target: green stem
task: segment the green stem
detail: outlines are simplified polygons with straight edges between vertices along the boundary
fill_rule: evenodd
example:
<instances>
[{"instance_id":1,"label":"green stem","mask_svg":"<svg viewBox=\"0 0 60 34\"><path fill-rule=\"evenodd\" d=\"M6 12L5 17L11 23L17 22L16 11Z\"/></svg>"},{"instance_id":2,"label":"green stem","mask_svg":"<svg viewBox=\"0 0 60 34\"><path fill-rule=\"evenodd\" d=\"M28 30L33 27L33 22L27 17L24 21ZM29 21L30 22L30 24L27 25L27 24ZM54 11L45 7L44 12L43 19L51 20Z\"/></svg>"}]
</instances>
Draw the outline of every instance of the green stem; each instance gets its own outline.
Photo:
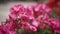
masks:
<instances>
[{"instance_id":1,"label":"green stem","mask_svg":"<svg viewBox=\"0 0 60 34\"><path fill-rule=\"evenodd\" d=\"M19 30L17 28L17 34L19 34Z\"/></svg>"}]
</instances>

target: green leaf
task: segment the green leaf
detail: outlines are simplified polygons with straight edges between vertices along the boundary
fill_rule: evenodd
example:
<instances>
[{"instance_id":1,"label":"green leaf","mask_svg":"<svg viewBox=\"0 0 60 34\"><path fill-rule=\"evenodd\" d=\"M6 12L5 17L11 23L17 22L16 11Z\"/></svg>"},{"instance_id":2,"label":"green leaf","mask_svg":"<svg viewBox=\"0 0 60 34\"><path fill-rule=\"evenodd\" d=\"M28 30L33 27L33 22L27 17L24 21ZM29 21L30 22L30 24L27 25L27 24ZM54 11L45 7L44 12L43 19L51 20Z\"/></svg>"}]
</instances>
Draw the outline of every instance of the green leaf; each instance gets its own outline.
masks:
<instances>
[{"instance_id":1,"label":"green leaf","mask_svg":"<svg viewBox=\"0 0 60 34\"><path fill-rule=\"evenodd\" d=\"M24 29L22 27L18 32L18 34L21 34L19 33L24 32Z\"/></svg>"},{"instance_id":2,"label":"green leaf","mask_svg":"<svg viewBox=\"0 0 60 34\"><path fill-rule=\"evenodd\" d=\"M52 13L52 17L56 18L60 18L59 17L55 12L53 8Z\"/></svg>"}]
</instances>

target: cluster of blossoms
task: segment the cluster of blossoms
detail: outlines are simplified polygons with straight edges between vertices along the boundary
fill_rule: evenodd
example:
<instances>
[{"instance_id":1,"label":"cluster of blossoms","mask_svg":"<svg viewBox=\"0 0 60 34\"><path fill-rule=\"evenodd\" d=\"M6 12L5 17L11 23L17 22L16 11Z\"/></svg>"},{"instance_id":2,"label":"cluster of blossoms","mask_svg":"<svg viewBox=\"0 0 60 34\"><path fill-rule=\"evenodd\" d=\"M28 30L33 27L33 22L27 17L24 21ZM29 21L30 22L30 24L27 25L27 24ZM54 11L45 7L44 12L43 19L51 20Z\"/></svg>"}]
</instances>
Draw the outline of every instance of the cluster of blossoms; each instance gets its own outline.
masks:
<instances>
[{"instance_id":1,"label":"cluster of blossoms","mask_svg":"<svg viewBox=\"0 0 60 34\"><path fill-rule=\"evenodd\" d=\"M0 25L0 34L19 34L15 31L18 31L20 29L24 29L26 31L31 31L36 32L38 28L43 29L43 30L47 28L45 27L48 26L51 30L55 32L60 33L60 20L58 18L54 18L50 15L52 15L51 7L50 9L46 4L42 3L40 4L28 5L30 6L26 7L20 4L16 5L15 5L12 7L10 9L9 19L4 22L4 24ZM22 33L20 34L25 34L23 33ZM31 34L32 34L32 33L31 32Z\"/></svg>"}]
</instances>

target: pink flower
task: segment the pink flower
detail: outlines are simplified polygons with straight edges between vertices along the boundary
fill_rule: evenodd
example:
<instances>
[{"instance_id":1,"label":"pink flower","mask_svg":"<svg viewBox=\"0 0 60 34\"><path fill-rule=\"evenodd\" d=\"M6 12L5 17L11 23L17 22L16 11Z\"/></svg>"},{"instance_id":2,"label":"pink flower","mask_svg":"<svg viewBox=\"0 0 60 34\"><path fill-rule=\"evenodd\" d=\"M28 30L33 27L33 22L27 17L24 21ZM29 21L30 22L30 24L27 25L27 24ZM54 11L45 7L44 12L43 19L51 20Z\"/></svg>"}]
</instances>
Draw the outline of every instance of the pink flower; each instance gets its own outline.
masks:
<instances>
[{"instance_id":1,"label":"pink flower","mask_svg":"<svg viewBox=\"0 0 60 34\"><path fill-rule=\"evenodd\" d=\"M33 31L37 31L37 28L31 25L30 26L30 30Z\"/></svg>"},{"instance_id":2,"label":"pink flower","mask_svg":"<svg viewBox=\"0 0 60 34\"><path fill-rule=\"evenodd\" d=\"M49 28L55 32L60 33L60 19L56 18L50 18L44 22L49 26Z\"/></svg>"},{"instance_id":3,"label":"pink flower","mask_svg":"<svg viewBox=\"0 0 60 34\"><path fill-rule=\"evenodd\" d=\"M50 18L48 14L42 14L36 18L37 20L37 21L41 22L45 22L46 19L46 21Z\"/></svg>"},{"instance_id":4,"label":"pink flower","mask_svg":"<svg viewBox=\"0 0 60 34\"><path fill-rule=\"evenodd\" d=\"M13 13L10 13L9 16L10 19L15 19L13 20L17 19L18 15Z\"/></svg>"},{"instance_id":5,"label":"pink flower","mask_svg":"<svg viewBox=\"0 0 60 34\"><path fill-rule=\"evenodd\" d=\"M10 12L12 13L16 13L17 11L17 13L21 11L25 11L23 10L24 8L25 7L21 4L17 4L19 5L15 5L10 8Z\"/></svg>"},{"instance_id":6,"label":"pink flower","mask_svg":"<svg viewBox=\"0 0 60 34\"><path fill-rule=\"evenodd\" d=\"M54 32L60 33L60 19L52 18L51 21L51 25L50 26L52 30L53 28Z\"/></svg>"},{"instance_id":7,"label":"pink flower","mask_svg":"<svg viewBox=\"0 0 60 34\"><path fill-rule=\"evenodd\" d=\"M23 26L24 30L29 30L29 25L26 24Z\"/></svg>"},{"instance_id":8,"label":"pink flower","mask_svg":"<svg viewBox=\"0 0 60 34\"><path fill-rule=\"evenodd\" d=\"M51 14L51 10L46 4L42 3L40 4L39 4L35 7L35 11L45 13Z\"/></svg>"},{"instance_id":9,"label":"pink flower","mask_svg":"<svg viewBox=\"0 0 60 34\"><path fill-rule=\"evenodd\" d=\"M14 31L9 31L9 34L18 34Z\"/></svg>"},{"instance_id":10,"label":"pink flower","mask_svg":"<svg viewBox=\"0 0 60 34\"><path fill-rule=\"evenodd\" d=\"M14 6L10 9L11 12L9 16L12 18L16 18L24 16L29 17L31 20L33 17L33 11L30 11L29 8L25 8L23 5L19 4Z\"/></svg>"},{"instance_id":11,"label":"pink flower","mask_svg":"<svg viewBox=\"0 0 60 34\"><path fill-rule=\"evenodd\" d=\"M40 28L44 30L46 29L46 24L42 23L40 23L39 25L39 29Z\"/></svg>"},{"instance_id":12,"label":"pink flower","mask_svg":"<svg viewBox=\"0 0 60 34\"><path fill-rule=\"evenodd\" d=\"M48 14L41 14L41 15L36 18L36 19L39 23L39 27L42 29L45 29L46 27L46 23L49 23L48 20L50 18Z\"/></svg>"},{"instance_id":13,"label":"pink flower","mask_svg":"<svg viewBox=\"0 0 60 34\"><path fill-rule=\"evenodd\" d=\"M38 27L39 23L37 20L33 20L32 23L33 26Z\"/></svg>"},{"instance_id":14,"label":"pink flower","mask_svg":"<svg viewBox=\"0 0 60 34\"><path fill-rule=\"evenodd\" d=\"M14 5L14 6L10 8L10 12L9 17L13 19L14 19L18 18L20 14L22 14L21 17L23 14L23 13L25 10L24 6L20 4L16 5Z\"/></svg>"},{"instance_id":15,"label":"pink flower","mask_svg":"<svg viewBox=\"0 0 60 34\"><path fill-rule=\"evenodd\" d=\"M24 16L20 18L22 19L20 20L22 24L24 24L29 23L30 19L27 17Z\"/></svg>"},{"instance_id":16,"label":"pink flower","mask_svg":"<svg viewBox=\"0 0 60 34\"><path fill-rule=\"evenodd\" d=\"M21 12L20 10L19 17L27 16L25 17L28 17L29 19L33 19L33 12L31 11L27 8L25 8L24 11Z\"/></svg>"},{"instance_id":17,"label":"pink flower","mask_svg":"<svg viewBox=\"0 0 60 34\"><path fill-rule=\"evenodd\" d=\"M16 34L16 32L12 30L11 29L10 25L8 24L4 25L2 25L0 29L0 34Z\"/></svg>"}]
</instances>

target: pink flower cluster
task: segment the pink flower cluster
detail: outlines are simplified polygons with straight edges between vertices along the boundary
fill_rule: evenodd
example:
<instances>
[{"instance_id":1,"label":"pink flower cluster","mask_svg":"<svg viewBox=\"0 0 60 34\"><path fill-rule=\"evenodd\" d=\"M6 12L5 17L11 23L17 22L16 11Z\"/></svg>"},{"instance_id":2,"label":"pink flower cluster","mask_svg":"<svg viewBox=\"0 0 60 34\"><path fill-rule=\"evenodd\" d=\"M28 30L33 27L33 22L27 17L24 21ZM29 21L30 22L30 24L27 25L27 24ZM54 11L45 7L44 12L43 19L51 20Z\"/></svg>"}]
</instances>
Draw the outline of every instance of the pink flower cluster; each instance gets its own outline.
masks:
<instances>
[{"instance_id":1,"label":"pink flower cluster","mask_svg":"<svg viewBox=\"0 0 60 34\"><path fill-rule=\"evenodd\" d=\"M4 24L0 25L0 34L17 34L16 31L14 29L13 23L11 21L9 22L9 21L4 22ZM3 23L3 22L2 23Z\"/></svg>"},{"instance_id":2,"label":"pink flower cluster","mask_svg":"<svg viewBox=\"0 0 60 34\"><path fill-rule=\"evenodd\" d=\"M50 20L49 18L47 22L46 22L49 26L51 29L52 30L55 32L60 33L60 19L56 18L50 18Z\"/></svg>"},{"instance_id":3,"label":"pink flower cluster","mask_svg":"<svg viewBox=\"0 0 60 34\"><path fill-rule=\"evenodd\" d=\"M37 30L37 28L45 29L47 25L48 25L50 29L54 31L59 33L60 31L60 23L59 19L54 18L50 16L52 14L51 9L52 8L49 8L46 4L42 3L40 4L28 5L30 6L26 7L20 4L12 6L10 9L9 19L8 20L7 19L5 23L4 21L4 24L0 26L0 34L17 34L17 32L16 31L22 28L25 30L32 31L36 32Z\"/></svg>"},{"instance_id":4,"label":"pink flower cluster","mask_svg":"<svg viewBox=\"0 0 60 34\"><path fill-rule=\"evenodd\" d=\"M44 4L42 3L41 4L35 4L35 5L32 5L27 7L25 7L23 5L19 4L19 5L16 5L12 7L10 10L11 13L9 15L10 18L14 20L16 19L20 19L20 23L23 24L23 27L25 30L32 30L32 31L37 31L37 27L40 26L40 20L41 20L41 18L44 18L45 19L44 15L45 16L45 13L47 15L47 14L51 14L51 9ZM41 25L43 25L41 24ZM46 16L47 17L47 16ZM41 27L42 27L42 26Z\"/></svg>"}]
</instances>

